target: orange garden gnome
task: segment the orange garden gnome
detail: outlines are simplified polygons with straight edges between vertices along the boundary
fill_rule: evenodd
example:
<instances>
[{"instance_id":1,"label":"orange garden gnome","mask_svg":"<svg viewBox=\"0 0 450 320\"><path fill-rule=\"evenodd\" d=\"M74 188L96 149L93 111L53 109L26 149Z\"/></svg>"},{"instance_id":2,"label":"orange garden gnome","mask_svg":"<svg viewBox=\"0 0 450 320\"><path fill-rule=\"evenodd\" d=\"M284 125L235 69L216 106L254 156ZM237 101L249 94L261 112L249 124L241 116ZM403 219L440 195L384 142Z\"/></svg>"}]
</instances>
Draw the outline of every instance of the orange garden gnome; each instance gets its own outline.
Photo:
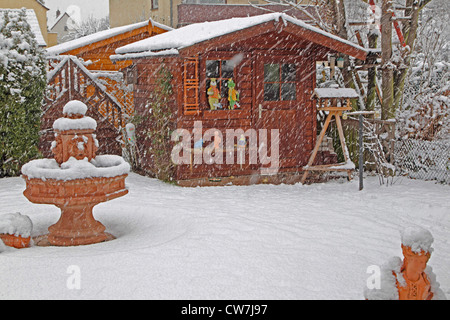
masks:
<instances>
[{"instance_id":1,"label":"orange garden gnome","mask_svg":"<svg viewBox=\"0 0 450 320\"><path fill-rule=\"evenodd\" d=\"M410 227L403 230L401 234L401 245L403 256L403 262L399 257L395 257L382 267L380 274L379 288L365 289L365 298L369 300L446 300L445 295L436 279L431 267L426 265L429 260L433 249L431 246L434 240L430 232L420 227Z\"/></svg>"}]
</instances>

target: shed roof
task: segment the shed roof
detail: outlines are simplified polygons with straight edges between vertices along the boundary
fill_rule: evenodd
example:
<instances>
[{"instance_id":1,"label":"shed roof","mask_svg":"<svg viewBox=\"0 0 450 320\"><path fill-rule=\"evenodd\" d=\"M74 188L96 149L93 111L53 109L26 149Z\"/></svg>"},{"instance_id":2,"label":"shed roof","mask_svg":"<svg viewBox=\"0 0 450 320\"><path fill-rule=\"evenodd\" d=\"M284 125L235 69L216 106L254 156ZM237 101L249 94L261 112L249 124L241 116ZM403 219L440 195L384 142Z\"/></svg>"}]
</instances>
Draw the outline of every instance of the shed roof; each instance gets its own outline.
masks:
<instances>
[{"instance_id":1,"label":"shed roof","mask_svg":"<svg viewBox=\"0 0 450 320\"><path fill-rule=\"evenodd\" d=\"M199 23L190 25L162 34L118 48L115 55L110 58L115 60L153 56L159 51L159 55L166 53L169 54L177 54L182 50L196 45L200 43L236 32L263 24L273 22L273 27L282 26L294 26L296 31L301 32L300 36L318 44L340 52L348 54L364 60L367 55L367 51L363 48L349 41L343 39L312 26L300 20L294 18L283 13L272 13L257 16L241 18L235 18L219 21ZM340 44L340 50L336 50L336 44Z\"/></svg>"},{"instance_id":2,"label":"shed roof","mask_svg":"<svg viewBox=\"0 0 450 320\"><path fill-rule=\"evenodd\" d=\"M26 17L27 21L30 26L32 33L34 34L39 46L44 47L48 46L42 34L38 19L34 10L32 9L26 9ZM15 12L19 13L22 9L0 9L0 20L2 20L5 12Z\"/></svg>"},{"instance_id":3,"label":"shed roof","mask_svg":"<svg viewBox=\"0 0 450 320\"><path fill-rule=\"evenodd\" d=\"M70 41L57 45L47 49L47 54L50 56L55 56L61 54L67 53L71 51L92 45L115 37L135 30L149 26L158 28L169 31L173 28L157 23L151 19L146 21L129 25L114 28L102 31L83 37Z\"/></svg>"}]
</instances>

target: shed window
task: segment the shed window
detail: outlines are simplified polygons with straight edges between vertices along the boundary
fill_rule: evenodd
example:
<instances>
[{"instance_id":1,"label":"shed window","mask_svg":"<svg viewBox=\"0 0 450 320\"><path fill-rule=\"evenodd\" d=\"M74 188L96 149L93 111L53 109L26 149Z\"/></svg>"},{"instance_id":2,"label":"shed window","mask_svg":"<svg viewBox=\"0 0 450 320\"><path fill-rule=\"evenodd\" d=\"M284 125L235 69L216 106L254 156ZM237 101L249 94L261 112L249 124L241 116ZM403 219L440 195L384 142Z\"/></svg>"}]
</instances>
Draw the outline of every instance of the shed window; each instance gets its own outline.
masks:
<instances>
[{"instance_id":1,"label":"shed window","mask_svg":"<svg viewBox=\"0 0 450 320\"><path fill-rule=\"evenodd\" d=\"M234 79L234 64L230 60L220 59L215 60L206 60L206 89L210 88L211 83L211 79L216 79L217 87L221 96L220 103L223 109L228 109L228 94L229 96L228 87L228 82L230 79Z\"/></svg>"},{"instance_id":2,"label":"shed window","mask_svg":"<svg viewBox=\"0 0 450 320\"><path fill-rule=\"evenodd\" d=\"M296 100L296 68L295 64L264 64L264 101L291 101Z\"/></svg>"}]
</instances>

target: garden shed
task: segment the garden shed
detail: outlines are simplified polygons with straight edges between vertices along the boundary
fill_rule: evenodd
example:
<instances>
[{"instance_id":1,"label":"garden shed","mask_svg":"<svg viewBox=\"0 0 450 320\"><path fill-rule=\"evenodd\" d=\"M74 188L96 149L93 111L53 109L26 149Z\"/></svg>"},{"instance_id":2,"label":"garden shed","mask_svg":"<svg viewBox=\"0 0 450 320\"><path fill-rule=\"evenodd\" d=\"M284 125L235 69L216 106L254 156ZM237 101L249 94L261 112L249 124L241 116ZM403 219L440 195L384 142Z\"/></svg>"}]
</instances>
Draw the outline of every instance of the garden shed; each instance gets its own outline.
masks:
<instances>
[{"instance_id":1,"label":"garden shed","mask_svg":"<svg viewBox=\"0 0 450 320\"><path fill-rule=\"evenodd\" d=\"M172 169L170 179L186 186L221 184L248 184L265 182L274 183L300 182L302 167L306 165L317 138L315 101L311 99L316 83L316 61L326 60L328 54L345 54L364 61L368 54L364 48L314 27L302 21L281 13L271 13L265 15L194 24L118 48L115 55L111 56L112 61L132 60L133 64L127 69L133 71L135 110L139 120L136 127L137 149L140 169L151 174L162 170L160 157L151 151L156 149L161 129L158 124L157 114L167 119L164 135L167 161L182 158ZM157 112L157 104L162 101L166 112ZM192 139L187 142L185 132L190 132ZM174 139L172 132L180 133Z\"/></svg>"}]
</instances>

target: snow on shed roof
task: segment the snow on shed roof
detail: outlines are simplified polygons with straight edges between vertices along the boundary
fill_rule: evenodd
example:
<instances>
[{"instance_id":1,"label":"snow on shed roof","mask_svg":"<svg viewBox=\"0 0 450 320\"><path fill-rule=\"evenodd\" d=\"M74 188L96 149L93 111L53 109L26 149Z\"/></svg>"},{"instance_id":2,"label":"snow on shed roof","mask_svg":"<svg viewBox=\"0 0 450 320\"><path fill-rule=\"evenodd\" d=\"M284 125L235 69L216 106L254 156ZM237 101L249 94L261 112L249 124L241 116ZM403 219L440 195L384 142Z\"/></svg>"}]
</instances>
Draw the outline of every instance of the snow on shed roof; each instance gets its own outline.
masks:
<instances>
[{"instance_id":1,"label":"snow on shed roof","mask_svg":"<svg viewBox=\"0 0 450 320\"><path fill-rule=\"evenodd\" d=\"M55 56L73 50L95 43L132 31L146 26L148 26L150 21L152 25L168 31L172 30L172 28L156 22L151 19L149 20L129 25L114 28L102 31L83 37L70 41L57 45L47 49L47 55L51 56Z\"/></svg>"},{"instance_id":2,"label":"snow on shed roof","mask_svg":"<svg viewBox=\"0 0 450 320\"><path fill-rule=\"evenodd\" d=\"M320 99L335 98L358 98L359 96L357 92L353 89L349 88L316 88L314 92L313 96Z\"/></svg>"},{"instance_id":3,"label":"snow on shed roof","mask_svg":"<svg viewBox=\"0 0 450 320\"><path fill-rule=\"evenodd\" d=\"M225 20L193 24L162 34L121 47L116 50L116 54L110 57L114 60L119 60L124 58L128 58L128 54L133 58L150 56L154 55L155 51L164 51L173 54L174 50L179 50L213 38L219 37L224 35L271 21L278 22L281 20L286 26L288 22L322 35L334 40L339 41L362 51L366 51L365 49L349 41L343 39L312 26L302 21L282 13L271 13L262 15L242 18L234 18Z\"/></svg>"},{"instance_id":4,"label":"snow on shed roof","mask_svg":"<svg viewBox=\"0 0 450 320\"><path fill-rule=\"evenodd\" d=\"M30 26L32 33L34 34L39 46L44 47L48 46L42 34L41 30L35 11L32 9L26 9L26 17L27 21ZM5 12L15 12L19 13L22 9L6 9L0 8L0 21L2 21Z\"/></svg>"}]
</instances>

